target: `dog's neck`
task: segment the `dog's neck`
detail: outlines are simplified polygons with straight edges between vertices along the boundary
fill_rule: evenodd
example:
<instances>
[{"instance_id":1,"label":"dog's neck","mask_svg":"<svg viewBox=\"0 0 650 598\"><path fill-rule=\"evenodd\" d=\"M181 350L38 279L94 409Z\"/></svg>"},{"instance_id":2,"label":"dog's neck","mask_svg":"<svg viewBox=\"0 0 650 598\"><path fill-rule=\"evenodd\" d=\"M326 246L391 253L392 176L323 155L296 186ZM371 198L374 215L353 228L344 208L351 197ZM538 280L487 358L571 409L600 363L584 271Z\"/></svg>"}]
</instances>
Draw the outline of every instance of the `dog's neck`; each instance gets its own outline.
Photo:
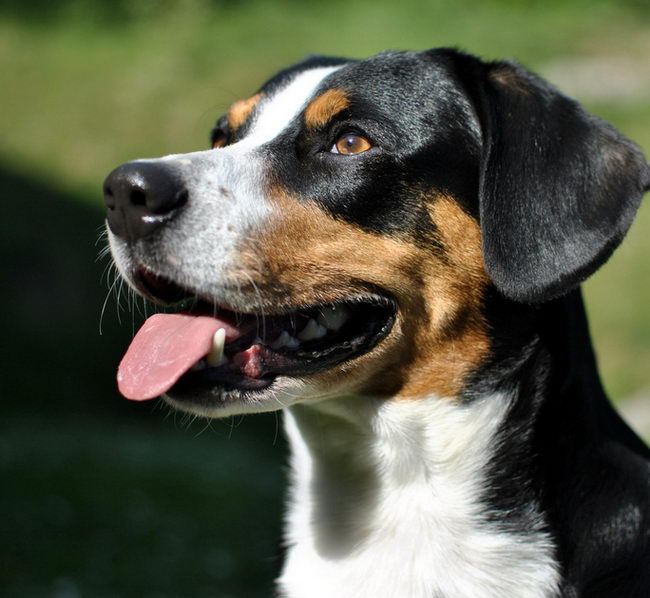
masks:
<instances>
[{"instance_id":1,"label":"dog's neck","mask_svg":"<svg viewBox=\"0 0 650 598\"><path fill-rule=\"evenodd\" d=\"M507 415L511 400L507 395L493 395L464 404L434 397L413 401L399 402L347 397L293 407L287 417L287 428L292 450L293 476L287 535L289 549L285 569L280 581L280 595L290 598L403 597L416 598L471 596L478 598L511 596L538 598L553 596L558 578L551 543L543 530L543 521L533 512L528 519L528 529L516 529L507 521L494 521L495 513L484 505L482 493L499 426Z\"/></svg>"},{"instance_id":2,"label":"dog's neck","mask_svg":"<svg viewBox=\"0 0 650 598\"><path fill-rule=\"evenodd\" d=\"M642 469L624 480L616 475L616 458L647 458L647 450L613 411L601 389L580 293L576 292L538 308L494 304L491 316L505 336L494 343L494 358L471 382L461 400L433 396L411 401L349 397L297 404L287 412L287 430L292 452L292 485L287 527L287 560L279 584L282 598L396 598L449 598L556 597L573 576L595 580L617 569L616 552L598 542L599 527L585 524L585 495L589 495L589 516L606 526L626 526L625 512L598 479L614 479L621 494L644 497L647 485ZM647 512L639 497L628 509ZM630 547L644 541L631 534Z\"/></svg>"}]
</instances>

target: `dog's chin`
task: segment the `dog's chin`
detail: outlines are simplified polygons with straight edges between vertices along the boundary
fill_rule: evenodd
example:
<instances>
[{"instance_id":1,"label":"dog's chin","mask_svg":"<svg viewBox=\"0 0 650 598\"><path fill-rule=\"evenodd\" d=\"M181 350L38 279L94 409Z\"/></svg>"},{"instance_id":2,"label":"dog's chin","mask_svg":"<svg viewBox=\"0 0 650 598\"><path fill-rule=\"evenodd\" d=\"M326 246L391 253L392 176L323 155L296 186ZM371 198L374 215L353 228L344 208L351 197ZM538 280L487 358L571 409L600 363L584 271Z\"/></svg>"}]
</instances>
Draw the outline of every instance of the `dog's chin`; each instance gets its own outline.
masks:
<instances>
[{"instance_id":1,"label":"dog's chin","mask_svg":"<svg viewBox=\"0 0 650 598\"><path fill-rule=\"evenodd\" d=\"M220 418L239 415L270 412L285 408L309 398L312 393L306 391L307 386L301 381L284 377L278 377L255 389L243 389L219 385L213 386L193 385L191 381L183 381L178 383L161 397L168 405L177 410L200 416L212 418Z\"/></svg>"}]
</instances>

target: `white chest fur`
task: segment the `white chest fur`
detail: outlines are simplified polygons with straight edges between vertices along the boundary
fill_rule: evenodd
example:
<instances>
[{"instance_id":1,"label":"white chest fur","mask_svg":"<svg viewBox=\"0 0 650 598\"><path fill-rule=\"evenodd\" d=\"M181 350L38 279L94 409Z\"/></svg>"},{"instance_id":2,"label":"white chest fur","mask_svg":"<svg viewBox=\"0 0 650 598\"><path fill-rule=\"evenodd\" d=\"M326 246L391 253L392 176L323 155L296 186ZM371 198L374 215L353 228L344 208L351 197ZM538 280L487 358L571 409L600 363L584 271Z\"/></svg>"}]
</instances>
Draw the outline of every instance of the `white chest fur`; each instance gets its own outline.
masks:
<instances>
[{"instance_id":1,"label":"white chest fur","mask_svg":"<svg viewBox=\"0 0 650 598\"><path fill-rule=\"evenodd\" d=\"M287 430L292 450L292 484L286 536L289 547L286 565L278 584L280 596L289 598L549 598L556 595L558 575L551 542L539 525L524 532L506 531L485 518L480 499L486 465L491 457L496 430L509 405L506 396L492 396L465 406L434 398L409 402L379 401L350 397L294 407L287 414Z\"/></svg>"}]
</instances>

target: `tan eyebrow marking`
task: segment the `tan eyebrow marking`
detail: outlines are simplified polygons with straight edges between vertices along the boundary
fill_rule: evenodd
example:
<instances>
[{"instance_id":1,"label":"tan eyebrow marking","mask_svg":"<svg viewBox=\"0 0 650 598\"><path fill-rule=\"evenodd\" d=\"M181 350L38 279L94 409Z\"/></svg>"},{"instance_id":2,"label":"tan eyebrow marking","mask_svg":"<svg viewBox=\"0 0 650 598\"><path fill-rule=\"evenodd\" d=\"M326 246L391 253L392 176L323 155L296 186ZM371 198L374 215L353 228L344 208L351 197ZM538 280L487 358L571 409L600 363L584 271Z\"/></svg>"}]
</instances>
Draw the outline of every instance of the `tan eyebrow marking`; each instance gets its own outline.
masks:
<instances>
[{"instance_id":1,"label":"tan eyebrow marking","mask_svg":"<svg viewBox=\"0 0 650 598\"><path fill-rule=\"evenodd\" d=\"M250 116L255 107L259 102L262 96L261 92L249 97L249 98L237 101L229 109L227 117L229 128L233 131L242 126Z\"/></svg>"},{"instance_id":2,"label":"tan eyebrow marking","mask_svg":"<svg viewBox=\"0 0 650 598\"><path fill-rule=\"evenodd\" d=\"M346 92L340 89L330 89L311 102L307 107L304 114L305 124L310 128L316 128L321 127L337 114L350 106L350 101Z\"/></svg>"}]
</instances>

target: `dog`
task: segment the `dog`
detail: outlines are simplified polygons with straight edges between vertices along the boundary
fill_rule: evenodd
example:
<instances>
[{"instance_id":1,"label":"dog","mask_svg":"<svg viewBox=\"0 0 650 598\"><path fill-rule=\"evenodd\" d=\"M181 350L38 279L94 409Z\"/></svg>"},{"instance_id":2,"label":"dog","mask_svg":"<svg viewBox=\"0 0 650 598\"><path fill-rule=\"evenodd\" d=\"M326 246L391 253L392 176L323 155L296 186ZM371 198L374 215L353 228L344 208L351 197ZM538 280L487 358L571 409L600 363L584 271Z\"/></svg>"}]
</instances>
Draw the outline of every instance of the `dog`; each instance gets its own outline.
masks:
<instances>
[{"instance_id":1,"label":"dog","mask_svg":"<svg viewBox=\"0 0 650 598\"><path fill-rule=\"evenodd\" d=\"M278 596L289 598L585 598L650 596L650 452L610 406L599 381L579 284L604 263L622 240L650 183L650 167L637 145L514 61L487 62L455 49L385 53L363 60L311 56L276 74L253 95L232 105L212 131L212 149L131 162L116 168L104 182L109 242L118 271L137 293L174 309L149 317L135 337L118 368L118 388L127 399L144 400L160 396L173 407L207 417L283 410L291 449L290 494L285 536L286 558L277 583Z\"/></svg>"}]
</instances>

